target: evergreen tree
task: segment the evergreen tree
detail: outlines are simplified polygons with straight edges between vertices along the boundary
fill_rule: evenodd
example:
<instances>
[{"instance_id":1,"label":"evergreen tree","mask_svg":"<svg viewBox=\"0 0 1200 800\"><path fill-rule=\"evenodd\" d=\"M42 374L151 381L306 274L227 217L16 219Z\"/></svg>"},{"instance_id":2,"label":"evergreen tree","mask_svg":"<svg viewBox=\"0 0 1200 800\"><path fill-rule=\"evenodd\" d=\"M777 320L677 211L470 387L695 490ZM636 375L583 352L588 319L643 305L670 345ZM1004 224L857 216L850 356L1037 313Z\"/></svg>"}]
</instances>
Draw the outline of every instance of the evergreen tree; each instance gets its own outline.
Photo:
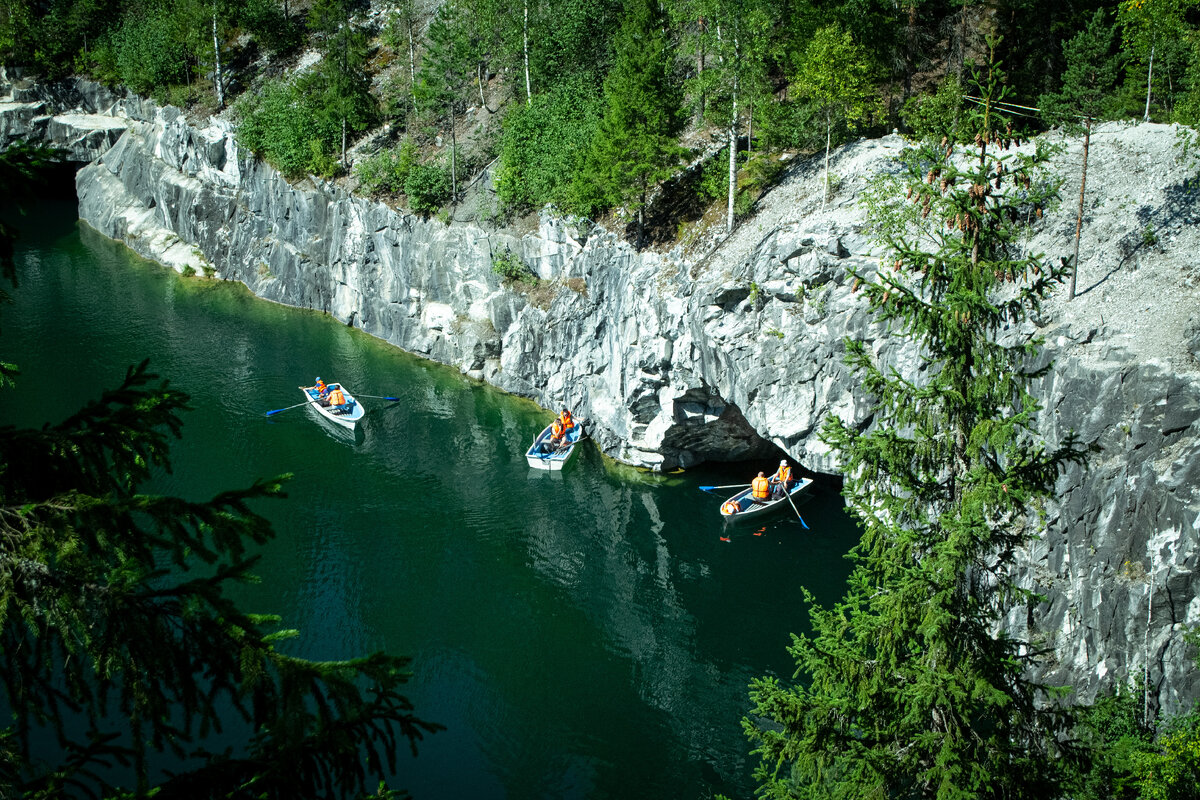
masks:
<instances>
[{"instance_id":1,"label":"evergreen tree","mask_svg":"<svg viewBox=\"0 0 1200 800\"><path fill-rule=\"evenodd\" d=\"M675 140L679 125L680 97L670 75L672 56L665 33L665 19L656 0L628 0L616 42L616 61L605 83L605 110L590 152L587 169L590 180L597 190L599 205L624 205L637 213L636 245L640 247L644 236L645 208L650 188L671 175L683 152Z\"/></svg>"},{"instance_id":2,"label":"evergreen tree","mask_svg":"<svg viewBox=\"0 0 1200 800\"><path fill-rule=\"evenodd\" d=\"M278 645L297 632L278 629L278 618L242 612L223 593L228 583L248 580L256 559L246 551L274 535L267 520L250 509L254 500L282 496L282 479L260 481L248 489L222 492L205 503L143 493L138 488L158 470L170 471L169 442L180 433L187 395L158 380L143 364L127 372L124 382L64 421L34 430L0 426L0 653L0 689L12 714L10 727L0 732L0 795L30 798L153 796L157 798L284 798L350 796L375 790L394 771L401 741L412 746L439 726L420 720L398 689L407 681L407 659L379 653L343 661L314 662L287 655ZM0 155L0 170L11 190L26 182L44 150L11 149ZM236 750L213 749L212 732L244 725L247 738ZM63 754L54 764L34 756L52 736ZM164 763L150 764L155 753L179 760L176 773L161 773Z\"/></svg>"},{"instance_id":3,"label":"evergreen tree","mask_svg":"<svg viewBox=\"0 0 1200 800\"><path fill-rule=\"evenodd\" d=\"M1083 122L1084 142L1079 205L1068 295L1068 300L1074 299L1075 294L1086 185L1087 169L1092 121L1104 114L1118 77L1120 56L1111 52L1115 29L1106 22L1104 9L1097 9L1086 28L1063 45L1066 66L1060 92L1043 95L1039 102L1044 119L1053 124L1064 125L1068 131L1078 130L1080 118Z\"/></svg>"},{"instance_id":4,"label":"evergreen tree","mask_svg":"<svg viewBox=\"0 0 1200 800\"><path fill-rule=\"evenodd\" d=\"M428 47L418 74L417 100L420 107L444 115L451 138L450 156L451 174L451 200L455 201L457 197L456 110L462 103L469 83L477 68L477 51L473 48L468 28L468 18L463 6L456 0L452 0L440 6L429 26L427 35Z\"/></svg>"},{"instance_id":5,"label":"evergreen tree","mask_svg":"<svg viewBox=\"0 0 1200 800\"><path fill-rule=\"evenodd\" d=\"M847 341L847 359L875 401L874 427L866 432L835 416L821 432L844 466L846 501L863 528L846 596L831 608L811 608L812 636L793 636L798 683L766 677L752 683L753 712L743 723L762 761L755 774L763 797L1045 798L1058 796L1061 739L1069 719L1053 705L1053 693L1026 677L1038 653L999 628L1006 613L1031 597L1015 585L1013 556L1039 529L1036 505L1048 495L1062 466L1082 456L1074 440L1049 450L1032 429L1038 408L1027 387L1036 376L1037 342L1000 341L1003 330L1027 320L1065 272L1016 247L1022 223L1053 199L1053 185L1036 174L1047 153L1011 152L1013 134L994 109L1004 95L998 71L990 70L979 90L986 104L972 113L978 134L974 157L933 141L904 155L901 179L884 178L869 210L886 255L875 273L854 275L882 326L912 341L926 365L910 377L875 359L863 341Z\"/></svg>"}]
</instances>

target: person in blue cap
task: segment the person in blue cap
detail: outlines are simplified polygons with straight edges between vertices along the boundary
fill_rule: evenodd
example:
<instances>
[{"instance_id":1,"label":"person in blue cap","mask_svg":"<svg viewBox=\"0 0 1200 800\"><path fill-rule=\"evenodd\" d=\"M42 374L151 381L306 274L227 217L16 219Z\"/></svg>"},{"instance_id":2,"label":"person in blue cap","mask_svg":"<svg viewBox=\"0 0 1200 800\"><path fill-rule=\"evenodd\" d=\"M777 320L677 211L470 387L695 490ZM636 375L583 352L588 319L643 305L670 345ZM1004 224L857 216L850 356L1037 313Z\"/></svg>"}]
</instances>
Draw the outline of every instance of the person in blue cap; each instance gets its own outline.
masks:
<instances>
[{"instance_id":1,"label":"person in blue cap","mask_svg":"<svg viewBox=\"0 0 1200 800\"><path fill-rule=\"evenodd\" d=\"M318 375L315 380L314 388L316 388L318 392L318 400L325 400L329 393L329 388Z\"/></svg>"}]
</instances>

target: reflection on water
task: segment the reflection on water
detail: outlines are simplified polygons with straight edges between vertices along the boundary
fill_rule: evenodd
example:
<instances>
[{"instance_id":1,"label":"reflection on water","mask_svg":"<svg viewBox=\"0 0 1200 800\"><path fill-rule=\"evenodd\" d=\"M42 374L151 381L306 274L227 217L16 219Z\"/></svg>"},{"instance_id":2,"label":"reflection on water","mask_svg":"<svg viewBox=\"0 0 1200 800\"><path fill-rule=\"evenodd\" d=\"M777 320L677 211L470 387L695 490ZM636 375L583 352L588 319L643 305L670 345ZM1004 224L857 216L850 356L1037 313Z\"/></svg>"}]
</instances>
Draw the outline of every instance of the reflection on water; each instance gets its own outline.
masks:
<instances>
[{"instance_id":1,"label":"reflection on water","mask_svg":"<svg viewBox=\"0 0 1200 800\"><path fill-rule=\"evenodd\" d=\"M739 729L750 679L767 673L790 677L789 634L807 627L802 585L828 601L840 594L848 568L842 557L855 539L835 491L820 486L801 509L808 531L789 510L747 528L724 528L718 509L722 498L699 492L698 485L735 483L770 464L704 468L671 476L647 474L611 462L586 440L564 473L529 469L523 453L552 414L384 345L323 315L257 301L237 285L178 277L130 256L124 249L45 211L21 253L22 283L4 314L0 344L24 369L19 392L0 392L0 422L30 425L61 419L143 358L193 396L171 473L157 477L153 490L200 498L262 477L292 472L287 501L261 503L278 535L262 552L261 583L238 588L238 600L251 611L280 614L303 635L287 645L308 658L340 658L380 648L414 657L410 694L421 716L448 726L422 744L417 760L401 754L401 784L419 797L691 797L751 794L749 747ZM265 418L266 410L290 405L314 375L335 375L362 394L400 397L397 402L363 398L369 413L355 432L332 425L307 407Z\"/></svg>"}]
</instances>

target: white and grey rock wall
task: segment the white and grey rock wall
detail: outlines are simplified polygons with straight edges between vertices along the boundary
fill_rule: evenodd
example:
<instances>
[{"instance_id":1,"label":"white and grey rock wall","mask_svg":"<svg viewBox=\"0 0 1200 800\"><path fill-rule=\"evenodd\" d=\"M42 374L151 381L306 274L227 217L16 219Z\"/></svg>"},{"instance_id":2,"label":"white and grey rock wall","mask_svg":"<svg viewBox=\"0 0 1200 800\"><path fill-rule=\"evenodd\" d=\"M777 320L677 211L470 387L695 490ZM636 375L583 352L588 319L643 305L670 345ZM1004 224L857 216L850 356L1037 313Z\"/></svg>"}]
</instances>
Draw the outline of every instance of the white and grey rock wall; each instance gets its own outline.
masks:
<instances>
[{"instance_id":1,"label":"white and grey rock wall","mask_svg":"<svg viewBox=\"0 0 1200 800\"><path fill-rule=\"evenodd\" d=\"M815 434L831 412L868 425L872 409L841 361L845 336L864 338L902 368L920 369L914 354L875 328L847 283L848 267L870 268L876 261L851 198L769 225L752 218L740 234L753 240L741 253L728 246L695 263L675 254L637 253L609 232L546 216L536 234L518 238L474 227L422 220L318 182L294 185L238 149L228 124L215 120L200 130L176 111L78 82L12 92L0 72L0 145L27 136L66 146L84 166L77 176L80 216L96 229L167 265L243 282L262 298L322 311L394 344L555 409L564 403L588 418L600 448L621 461L663 470L709 461L766 457L781 448L809 470L836 473L838 466ZM1181 637L1184 626L1200 624L1200 370L1191 364L1150 362L1105 338L1105 329L1067 323L1045 329L1055 367L1042 383L1043 429L1053 443L1071 429L1100 448L1088 466L1065 473L1047 515L1048 529L1020 564L1024 581L1047 598L1040 607L1013 613L1009 625L1058 653L1047 679L1073 684L1086 694L1146 671L1161 706L1171 712L1200 697L1200 682ZM491 270L491 256L508 247L555 289L546 303L509 290ZM845 148L839 157L852 176L878 168L901 141L888 138ZM1173 247L1200 252L1186 208ZM1070 226L1048 221L1045 236L1058 236ZM1200 326L1188 348L1200 352Z\"/></svg>"}]
</instances>

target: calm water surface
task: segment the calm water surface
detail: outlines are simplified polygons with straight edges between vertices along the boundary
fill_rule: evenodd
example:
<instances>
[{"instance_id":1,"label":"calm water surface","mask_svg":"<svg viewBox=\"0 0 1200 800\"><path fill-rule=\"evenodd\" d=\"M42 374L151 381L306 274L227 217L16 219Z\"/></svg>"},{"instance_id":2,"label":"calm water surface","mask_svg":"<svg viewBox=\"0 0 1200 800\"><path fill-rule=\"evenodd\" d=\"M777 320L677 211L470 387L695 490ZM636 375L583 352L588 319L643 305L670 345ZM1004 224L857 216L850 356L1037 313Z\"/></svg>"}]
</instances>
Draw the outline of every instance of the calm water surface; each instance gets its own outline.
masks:
<instances>
[{"instance_id":1,"label":"calm water surface","mask_svg":"<svg viewBox=\"0 0 1200 800\"><path fill-rule=\"evenodd\" d=\"M76 223L72 202L46 203L24 219L25 237L17 252L21 284L0 314L0 356L22 367L17 391L0 391L0 423L33 426L59 421L123 377L125 368L149 356L152 369L192 396L181 440L172 447L174 471L151 488L198 500L265 476L294 472L286 500L259 504L278 534L263 550L259 584L236 589L247 610L280 614L303 635L289 645L301 656L332 660L381 649L414 657L409 694L420 716L448 727L423 742L417 759L402 756L400 784L420 798L591 798L751 796L753 761L740 727L750 679L766 674L791 675L788 634L808 628L800 587L807 586L827 603L839 597L849 568L843 557L857 537L833 488L822 485L801 508L809 531L790 512L749 528L724 528L717 511L721 498L699 492L699 485L743 482L768 463L705 468L663 478L614 465L587 442L563 474L532 472L522 452L551 416L534 405L398 351L326 316L266 303L235 284L177 276ZM301 401L296 387L317 377L345 382L355 393L401 397L400 403L363 399L370 413L354 436L337 431L303 407L265 418L264 412Z\"/></svg>"}]
</instances>

